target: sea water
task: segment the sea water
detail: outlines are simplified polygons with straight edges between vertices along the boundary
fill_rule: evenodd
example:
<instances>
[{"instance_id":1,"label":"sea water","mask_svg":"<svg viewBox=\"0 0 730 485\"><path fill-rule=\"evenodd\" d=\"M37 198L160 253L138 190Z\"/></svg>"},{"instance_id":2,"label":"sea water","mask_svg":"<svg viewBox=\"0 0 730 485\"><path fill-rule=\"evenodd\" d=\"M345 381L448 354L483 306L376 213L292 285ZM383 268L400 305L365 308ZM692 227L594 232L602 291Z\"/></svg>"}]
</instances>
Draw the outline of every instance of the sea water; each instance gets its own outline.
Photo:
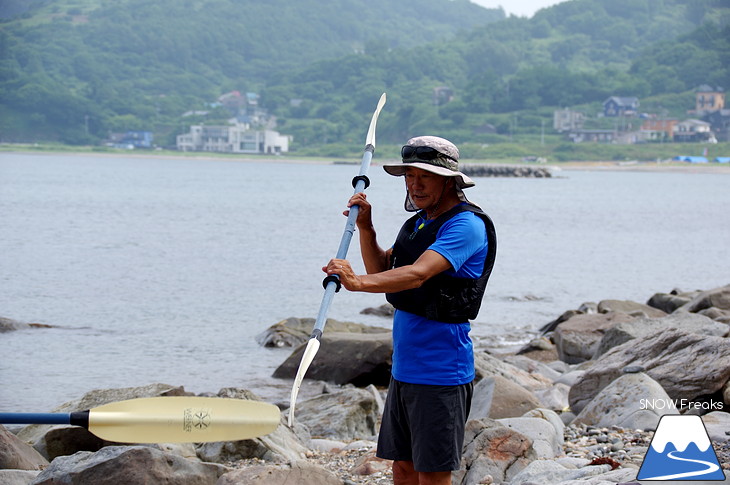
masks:
<instances>
[{"instance_id":1,"label":"sea water","mask_svg":"<svg viewBox=\"0 0 730 485\"><path fill-rule=\"evenodd\" d=\"M270 377L292 350L259 347L254 336L287 317L315 318L323 296L321 267L336 253L346 220L342 215L359 165L143 157L0 154L0 317L53 326L0 334L0 410L10 412L45 412L92 389L146 385L155 382L183 386L191 392L216 392L223 387L247 387L270 400L286 400L292 382ZM493 217L498 236L498 256L481 311L471 333L478 346L520 343L563 312L589 300L628 299L643 302L656 292L713 288L730 283L730 215L730 174L621 171L563 171L548 179L481 178L465 193ZM405 217L403 179L386 175L375 156L368 193L381 246L390 246ZM328 317L390 328L389 319L359 313L384 303L383 295L342 292L336 294ZM356 270L363 272L356 233L348 253Z\"/></svg>"}]
</instances>

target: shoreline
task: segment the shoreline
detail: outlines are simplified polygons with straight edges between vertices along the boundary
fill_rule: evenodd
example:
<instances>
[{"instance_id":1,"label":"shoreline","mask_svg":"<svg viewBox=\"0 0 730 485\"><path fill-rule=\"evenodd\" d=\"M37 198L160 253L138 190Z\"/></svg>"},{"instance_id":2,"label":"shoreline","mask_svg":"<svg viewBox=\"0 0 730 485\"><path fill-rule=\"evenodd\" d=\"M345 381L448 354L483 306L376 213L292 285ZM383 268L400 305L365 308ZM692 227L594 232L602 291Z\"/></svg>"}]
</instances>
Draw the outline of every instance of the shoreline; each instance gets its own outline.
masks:
<instances>
[{"instance_id":1,"label":"shoreline","mask_svg":"<svg viewBox=\"0 0 730 485\"><path fill-rule=\"evenodd\" d=\"M212 154L196 153L189 155L185 154L163 153L131 151L127 152L87 151L78 151L19 149L3 150L0 145L0 158L3 154L20 155L71 156L109 158L124 158L174 160L219 161L251 163L279 163L328 165L333 164L346 164L359 165L359 160L350 160L343 157L312 157L249 155L239 155L222 153ZM730 164L721 164L714 162L695 164L687 162L667 161L579 161L536 163L513 161L508 159L491 161L466 159L459 161L466 165L479 165L484 164L494 166L543 168L554 172L567 171L623 171L646 172L703 173L730 174ZM386 163L391 163L398 159L384 158L379 160L373 160L372 165L376 166Z\"/></svg>"}]
</instances>

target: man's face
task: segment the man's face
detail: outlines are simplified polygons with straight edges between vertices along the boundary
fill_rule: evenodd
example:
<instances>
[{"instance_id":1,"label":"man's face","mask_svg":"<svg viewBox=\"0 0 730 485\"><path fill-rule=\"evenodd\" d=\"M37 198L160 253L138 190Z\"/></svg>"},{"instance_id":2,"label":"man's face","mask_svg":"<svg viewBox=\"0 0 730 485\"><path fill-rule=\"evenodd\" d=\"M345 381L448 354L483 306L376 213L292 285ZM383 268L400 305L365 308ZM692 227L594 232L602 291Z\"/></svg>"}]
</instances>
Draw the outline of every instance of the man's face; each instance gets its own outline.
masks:
<instances>
[{"instance_id":1,"label":"man's face","mask_svg":"<svg viewBox=\"0 0 730 485\"><path fill-rule=\"evenodd\" d=\"M434 206L438 203L445 188L446 178L418 168L412 167L406 167L405 181L408 192L413 203L421 210L428 209Z\"/></svg>"}]
</instances>

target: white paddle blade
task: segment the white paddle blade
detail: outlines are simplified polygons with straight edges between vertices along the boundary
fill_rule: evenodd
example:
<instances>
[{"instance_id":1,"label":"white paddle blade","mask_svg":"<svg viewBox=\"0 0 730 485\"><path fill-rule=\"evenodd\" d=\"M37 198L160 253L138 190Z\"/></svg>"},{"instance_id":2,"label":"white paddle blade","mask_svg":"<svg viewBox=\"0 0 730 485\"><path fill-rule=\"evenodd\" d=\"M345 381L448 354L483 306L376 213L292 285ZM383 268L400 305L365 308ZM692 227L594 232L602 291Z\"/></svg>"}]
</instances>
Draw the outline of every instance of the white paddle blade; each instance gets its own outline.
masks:
<instances>
[{"instance_id":1,"label":"white paddle blade","mask_svg":"<svg viewBox=\"0 0 730 485\"><path fill-rule=\"evenodd\" d=\"M319 349L320 345L320 341L315 338L311 338L308 342L304 352L295 378L290 397L290 405L288 419L288 426L292 427L297 396L304 377L307 371Z\"/></svg>"},{"instance_id":2,"label":"white paddle blade","mask_svg":"<svg viewBox=\"0 0 730 485\"><path fill-rule=\"evenodd\" d=\"M386 102L386 93L383 93L380 98L375 111L372 117L367 134L366 139L366 145L371 145L375 146L375 134L377 121L381 110Z\"/></svg>"},{"instance_id":3,"label":"white paddle blade","mask_svg":"<svg viewBox=\"0 0 730 485\"><path fill-rule=\"evenodd\" d=\"M89 431L99 437L110 441L126 443L157 443L234 441L259 437L273 432L280 423L280 412L278 407L272 404L256 401L222 398L188 397L159 397L134 399L107 404L91 410L89 416Z\"/></svg>"}]
</instances>

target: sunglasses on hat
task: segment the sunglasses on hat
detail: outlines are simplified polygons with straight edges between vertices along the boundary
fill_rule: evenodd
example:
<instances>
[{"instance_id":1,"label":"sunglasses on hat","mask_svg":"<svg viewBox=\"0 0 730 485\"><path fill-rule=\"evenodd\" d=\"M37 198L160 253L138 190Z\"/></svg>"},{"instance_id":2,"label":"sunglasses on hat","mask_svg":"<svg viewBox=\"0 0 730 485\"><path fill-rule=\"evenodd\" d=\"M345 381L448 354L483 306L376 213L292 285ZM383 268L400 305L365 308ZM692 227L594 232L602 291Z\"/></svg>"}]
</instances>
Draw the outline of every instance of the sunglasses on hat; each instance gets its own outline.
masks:
<instances>
[{"instance_id":1,"label":"sunglasses on hat","mask_svg":"<svg viewBox=\"0 0 730 485\"><path fill-rule=\"evenodd\" d=\"M425 146L411 146L407 145L402 147L401 154L403 160L413 159L413 158L426 161L434 160L439 156L444 156L450 159L452 158L431 147Z\"/></svg>"}]
</instances>

